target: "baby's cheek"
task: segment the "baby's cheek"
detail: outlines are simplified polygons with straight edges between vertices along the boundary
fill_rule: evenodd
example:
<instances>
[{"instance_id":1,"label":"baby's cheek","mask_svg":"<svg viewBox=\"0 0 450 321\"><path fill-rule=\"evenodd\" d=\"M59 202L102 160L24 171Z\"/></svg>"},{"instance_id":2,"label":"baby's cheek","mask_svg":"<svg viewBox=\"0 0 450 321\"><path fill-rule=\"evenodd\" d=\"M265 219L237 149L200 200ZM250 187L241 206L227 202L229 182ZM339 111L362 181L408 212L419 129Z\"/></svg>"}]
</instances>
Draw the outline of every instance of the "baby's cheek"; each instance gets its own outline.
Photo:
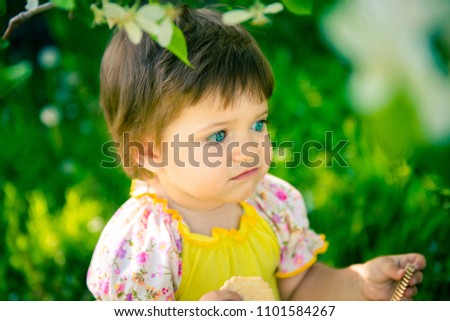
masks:
<instances>
[{"instance_id":1,"label":"baby's cheek","mask_svg":"<svg viewBox=\"0 0 450 321\"><path fill-rule=\"evenodd\" d=\"M270 167L271 162L273 158L273 153L272 142L271 142L269 134L268 134L264 136L264 140L260 143L261 149L261 155L263 155L264 164Z\"/></svg>"},{"instance_id":2,"label":"baby's cheek","mask_svg":"<svg viewBox=\"0 0 450 321\"><path fill-rule=\"evenodd\" d=\"M214 169L223 166L223 164L226 164L226 159L225 152L222 145L218 144L205 144L196 152L195 156L195 160L201 164L201 166Z\"/></svg>"}]
</instances>

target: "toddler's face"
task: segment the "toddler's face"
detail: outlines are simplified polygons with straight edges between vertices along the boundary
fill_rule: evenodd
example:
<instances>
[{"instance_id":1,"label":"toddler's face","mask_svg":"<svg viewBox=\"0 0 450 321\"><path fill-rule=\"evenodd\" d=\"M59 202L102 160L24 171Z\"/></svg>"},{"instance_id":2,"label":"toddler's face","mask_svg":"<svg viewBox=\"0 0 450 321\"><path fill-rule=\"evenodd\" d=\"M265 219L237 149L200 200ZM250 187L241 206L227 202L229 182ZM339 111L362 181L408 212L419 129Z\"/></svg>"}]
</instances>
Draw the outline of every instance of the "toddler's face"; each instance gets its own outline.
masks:
<instances>
[{"instance_id":1,"label":"toddler's face","mask_svg":"<svg viewBox=\"0 0 450 321\"><path fill-rule=\"evenodd\" d=\"M164 189L169 195L176 194L178 198L182 196L207 207L229 202L238 202L246 199L252 194L257 184L267 172L270 166L272 152L270 140L265 122L268 115L267 101L261 102L256 102L243 95L236 100L236 104L228 110L221 109L218 104L210 100L204 100L196 105L184 109L179 118L172 122L166 129L162 136L163 146L160 160L165 161L164 166L157 169L155 173Z\"/></svg>"}]
</instances>

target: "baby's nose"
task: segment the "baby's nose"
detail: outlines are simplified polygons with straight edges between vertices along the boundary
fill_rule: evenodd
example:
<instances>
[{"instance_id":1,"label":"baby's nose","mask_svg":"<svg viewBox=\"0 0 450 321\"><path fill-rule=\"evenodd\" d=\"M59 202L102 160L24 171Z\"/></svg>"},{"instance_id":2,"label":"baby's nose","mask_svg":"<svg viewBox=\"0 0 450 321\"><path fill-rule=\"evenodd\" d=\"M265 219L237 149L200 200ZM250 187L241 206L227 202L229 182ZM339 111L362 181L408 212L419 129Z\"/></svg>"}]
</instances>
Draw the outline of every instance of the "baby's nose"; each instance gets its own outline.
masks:
<instances>
[{"instance_id":1,"label":"baby's nose","mask_svg":"<svg viewBox=\"0 0 450 321\"><path fill-rule=\"evenodd\" d=\"M256 142L243 142L245 143L236 144L236 146L233 146L232 151L232 157L234 162L239 162L252 163L256 161L257 161L258 155L258 143Z\"/></svg>"}]
</instances>

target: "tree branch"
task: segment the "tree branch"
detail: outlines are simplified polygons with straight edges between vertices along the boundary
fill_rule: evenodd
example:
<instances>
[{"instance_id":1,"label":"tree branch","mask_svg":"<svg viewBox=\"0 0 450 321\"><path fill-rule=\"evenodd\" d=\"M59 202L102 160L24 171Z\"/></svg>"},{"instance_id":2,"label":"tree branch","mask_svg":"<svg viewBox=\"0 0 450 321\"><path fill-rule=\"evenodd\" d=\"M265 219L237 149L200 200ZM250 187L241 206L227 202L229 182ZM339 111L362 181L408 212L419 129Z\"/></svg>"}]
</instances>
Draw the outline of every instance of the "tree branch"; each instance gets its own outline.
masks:
<instances>
[{"instance_id":1,"label":"tree branch","mask_svg":"<svg viewBox=\"0 0 450 321\"><path fill-rule=\"evenodd\" d=\"M55 7L54 3L48 2L43 4L42 4L35 8L30 10L24 11L22 12L10 19L8 27L4 34L2 38L5 40L7 40L14 29L21 24L29 19L33 16L40 13L51 9Z\"/></svg>"}]
</instances>

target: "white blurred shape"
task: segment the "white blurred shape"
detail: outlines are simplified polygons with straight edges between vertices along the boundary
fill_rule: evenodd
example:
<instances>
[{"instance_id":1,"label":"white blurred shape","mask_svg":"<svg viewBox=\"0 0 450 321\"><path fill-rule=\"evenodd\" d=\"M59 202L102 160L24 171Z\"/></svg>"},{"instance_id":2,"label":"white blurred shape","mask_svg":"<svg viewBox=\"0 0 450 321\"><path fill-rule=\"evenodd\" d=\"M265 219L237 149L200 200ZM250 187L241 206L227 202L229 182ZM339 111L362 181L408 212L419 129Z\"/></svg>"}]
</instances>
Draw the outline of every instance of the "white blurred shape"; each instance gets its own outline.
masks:
<instances>
[{"instance_id":1,"label":"white blurred shape","mask_svg":"<svg viewBox=\"0 0 450 321\"><path fill-rule=\"evenodd\" d=\"M433 33L444 28L450 16L450 2L437 0L353 0L342 3L323 18L323 26L330 41L340 53L349 59L353 67L353 73L350 80L350 93L355 109L362 113L372 113L382 108L401 90L405 90L415 105L424 133L430 142L437 143L448 140L450 136L450 81L439 69L434 59L430 39Z\"/></svg>"},{"instance_id":2,"label":"white blurred shape","mask_svg":"<svg viewBox=\"0 0 450 321\"><path fill-rule=\"evenodd\" d=\"M97 216L96 216L89 221L88 226L88 230L92 233L97 233L101 231L103 229L104 225L104 221L101 217Z\"/></svg>"},{"instance_id":3,"label":"white blurred shape","mask_svg":"<svg viewBox=\"0 0 450 321\"><path fill-rule=\"evenodd\" d=\"M56 47L52 46L47 46L40 50L40 51L37 58L39 65L44 69L53 69L57 67L60 63L61 57L60 51Z\"/></svg>"},{"instance_id":4,"label":"white blurred shape","mask_svg":"<svg viewBox=\"0 0 450 321\"><path fill-rule=\"evenodd\" d=\"M71 159L66 159L61 162L60 167L61 171L65 174L69 174L67 175L74 174L76 171L76 167L74 161Z\"/></svg>"},{"instance_id":5,"label":"white blurred shape","mask_svg":"<svg viewBox=\"0 0 450 321\"><path fill-rule=\"evenodd\" d=\"M37 8L39 5L39 1L37 0L27 0L27 3L25 7L26 10L31 10Z\"/></svg>"},{"instance_id":6,"label":"white blurred shape","mask_svg":"<svg viewBox=\"0 0 450 321\"><path fill-rule=\"evenodd\" d=\"M43 124L48 127L53 128L51 127L56 127L60 122L61 115L59 110L56 106L52 105L47 105L41 110L40 115L40 119Z\"/></svg>"}]
</instances>

